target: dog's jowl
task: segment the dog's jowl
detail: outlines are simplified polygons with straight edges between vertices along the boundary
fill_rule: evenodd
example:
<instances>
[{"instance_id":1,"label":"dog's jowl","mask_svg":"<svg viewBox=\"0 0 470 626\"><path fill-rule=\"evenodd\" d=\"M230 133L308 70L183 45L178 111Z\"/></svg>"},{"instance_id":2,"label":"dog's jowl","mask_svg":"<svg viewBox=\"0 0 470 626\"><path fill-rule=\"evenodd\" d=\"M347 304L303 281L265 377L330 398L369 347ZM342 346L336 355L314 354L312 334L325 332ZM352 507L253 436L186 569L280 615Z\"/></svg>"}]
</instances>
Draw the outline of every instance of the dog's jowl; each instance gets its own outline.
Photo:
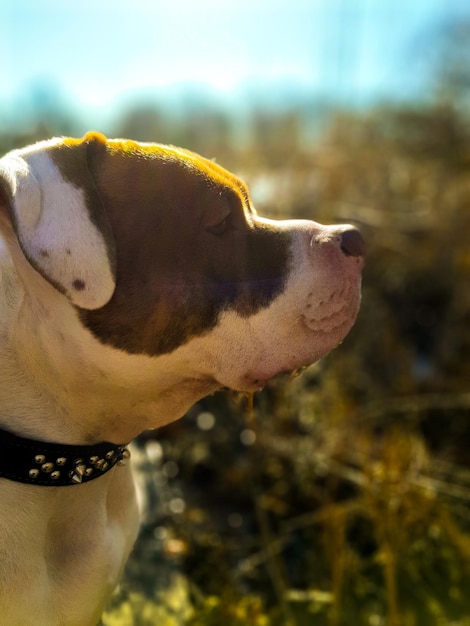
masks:
<instances>
[{"instance_id":1,"label":"dog's jowl","mask_svg":"<svg viewBox=\"0 0 470 626\"><path fill-rule=\"evenodd\" d=\"M6 626L92 626L98 622L104 605L119 577L137 533L138 516L126 444L142 431L180 418L194 402L221 387L250 392L261 389L271 377L313 363L337 345L349 331L358 313L364 244L359 232L349 225L325 226L306 220L274 221L257 216L244 183L218 165L184 149L110 139L92 132L81 139L57 138L9 153L0 160L0 436L0 616Z\"/></svg>"}]
</instances>

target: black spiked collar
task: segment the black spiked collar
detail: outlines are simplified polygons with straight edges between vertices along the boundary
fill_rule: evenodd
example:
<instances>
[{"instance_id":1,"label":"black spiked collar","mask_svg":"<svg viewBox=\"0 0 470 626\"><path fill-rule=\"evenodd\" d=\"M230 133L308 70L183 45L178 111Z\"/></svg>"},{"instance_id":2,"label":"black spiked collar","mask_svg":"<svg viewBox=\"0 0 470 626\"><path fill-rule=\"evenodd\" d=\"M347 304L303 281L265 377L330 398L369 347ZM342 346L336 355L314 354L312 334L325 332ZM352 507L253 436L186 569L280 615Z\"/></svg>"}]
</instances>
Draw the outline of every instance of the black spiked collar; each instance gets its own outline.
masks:
<instances>
[{"instance_id":1,"label":"black spiked collar","mask_svg":"<svg viewBox=\"0 0 470 626\"><path fill-rule=\"evenodd\" d=\"M77 445L50 443L21 437L0 428L0 477L19 482L41 486L70 486L85 483L98 478L118 464L122 464L131 456L126 444L120 445L104 442L92 445Z\"/></svg>"}]
</instances>

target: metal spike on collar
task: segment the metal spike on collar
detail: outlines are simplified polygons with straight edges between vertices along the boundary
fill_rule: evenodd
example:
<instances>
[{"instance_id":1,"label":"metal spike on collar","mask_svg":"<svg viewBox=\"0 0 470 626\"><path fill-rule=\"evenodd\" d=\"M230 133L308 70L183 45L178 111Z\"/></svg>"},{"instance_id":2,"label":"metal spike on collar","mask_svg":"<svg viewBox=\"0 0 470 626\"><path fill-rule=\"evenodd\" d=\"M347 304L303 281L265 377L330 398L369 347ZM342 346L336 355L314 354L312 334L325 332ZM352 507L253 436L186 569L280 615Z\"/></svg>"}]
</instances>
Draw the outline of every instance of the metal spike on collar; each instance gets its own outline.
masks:
<instances>
[{"instance_id":1,"label":"metal spike on collar","mask_svg":"<svg viewBox=\"0 0 470 626\"><path fill-rule=\"evenodd\" d=\"M72 471L70 474L71 480L73 483L78 484L82 483L83 478L82 477L82 476L75 471Z\"/></svg>"},{"instance_id":2,"label":"metal spike on collar","mask_svg":"<svg viewBox=\"0 0 470 626\"><path fill-rule=\"evenodd\" d=\"M119 459L116 463L120 466L126 465L131 456L131 454L128 448L126 447L122 447L119 452Z\"/></svg>"},{"instance_id":3,"label":"metal spike on collar","mask_svg":"<svg viewBox=\"0 0 470 626\"><path fill-rule=\"evenodd\" d=\"M70 476L73 483L79 484L83 481L83 477L85 474L86 468L85 464L78 462L77 461L75 469L70 472Z\"/></svg>"}]
</instances>

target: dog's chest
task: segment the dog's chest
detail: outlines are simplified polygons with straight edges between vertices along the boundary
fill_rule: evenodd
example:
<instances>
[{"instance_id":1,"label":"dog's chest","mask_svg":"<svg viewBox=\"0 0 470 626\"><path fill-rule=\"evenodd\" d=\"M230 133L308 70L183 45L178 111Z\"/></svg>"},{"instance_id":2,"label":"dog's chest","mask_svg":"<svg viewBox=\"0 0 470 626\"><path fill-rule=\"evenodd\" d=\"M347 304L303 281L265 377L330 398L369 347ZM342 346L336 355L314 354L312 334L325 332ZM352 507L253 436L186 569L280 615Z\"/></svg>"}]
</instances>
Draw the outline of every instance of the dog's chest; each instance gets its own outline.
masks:
<instances>
[{"instance_id":1,"label":"dog's chest","mask_svg":"<svg viewBox=\"0 0 470 626\"><path fill-rule=\"evenodd\" d=\"M57 498L58 489L40 489L41 502L37 502L37 490L22 484L16 494L2 494L2 508L11 509L11 515L5 515L4 519L15 519L15 526L0 524L0 551L2 558L0 569L0 582L2 589L0 600L0 614L5 617L6 623L31 624L33 615L35 626L92 626L96 624L110 593L117 583L135 537L138 521L132 486L124 472L120 472L121 487L114 481L99 480L96 489L92 483L82 487L61 488L61 499ZM18 501L25 504L18 508Z\"/></svg>"}]
</instances>

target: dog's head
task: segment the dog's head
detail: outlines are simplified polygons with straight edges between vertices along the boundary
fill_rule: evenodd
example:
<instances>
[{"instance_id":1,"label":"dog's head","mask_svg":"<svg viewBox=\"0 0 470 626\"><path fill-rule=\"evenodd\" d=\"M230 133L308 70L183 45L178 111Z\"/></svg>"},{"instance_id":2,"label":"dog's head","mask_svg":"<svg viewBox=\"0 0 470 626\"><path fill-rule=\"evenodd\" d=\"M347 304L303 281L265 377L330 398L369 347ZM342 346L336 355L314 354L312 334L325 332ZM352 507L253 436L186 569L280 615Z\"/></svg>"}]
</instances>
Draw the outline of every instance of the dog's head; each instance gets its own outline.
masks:
<instances>
[{"instance_id":1,"label":"dog's head","mask_svg":"<svg viewBox=\"0 0 470 626\"><path fill-rule=\"evenodd\" d=\"M244 390L259 389L271 376L315 362L338 344L350 330L358 313L364 246L360 233L350 226L324 226L308 220L273 221L257 216L246 187L239 179L211 161L179 148L109 139L93 132L81 139L55 139L7 154L0 162L0 225L11 247L34 269L34 280L45 280L74 313L74 318L103 350L108 350L125 365L138 355L159 364L177 362L186 375L214 380L214 385ZM27 291L33 290L30 278L23 278Z\"/></svg>"}]
</instances>

